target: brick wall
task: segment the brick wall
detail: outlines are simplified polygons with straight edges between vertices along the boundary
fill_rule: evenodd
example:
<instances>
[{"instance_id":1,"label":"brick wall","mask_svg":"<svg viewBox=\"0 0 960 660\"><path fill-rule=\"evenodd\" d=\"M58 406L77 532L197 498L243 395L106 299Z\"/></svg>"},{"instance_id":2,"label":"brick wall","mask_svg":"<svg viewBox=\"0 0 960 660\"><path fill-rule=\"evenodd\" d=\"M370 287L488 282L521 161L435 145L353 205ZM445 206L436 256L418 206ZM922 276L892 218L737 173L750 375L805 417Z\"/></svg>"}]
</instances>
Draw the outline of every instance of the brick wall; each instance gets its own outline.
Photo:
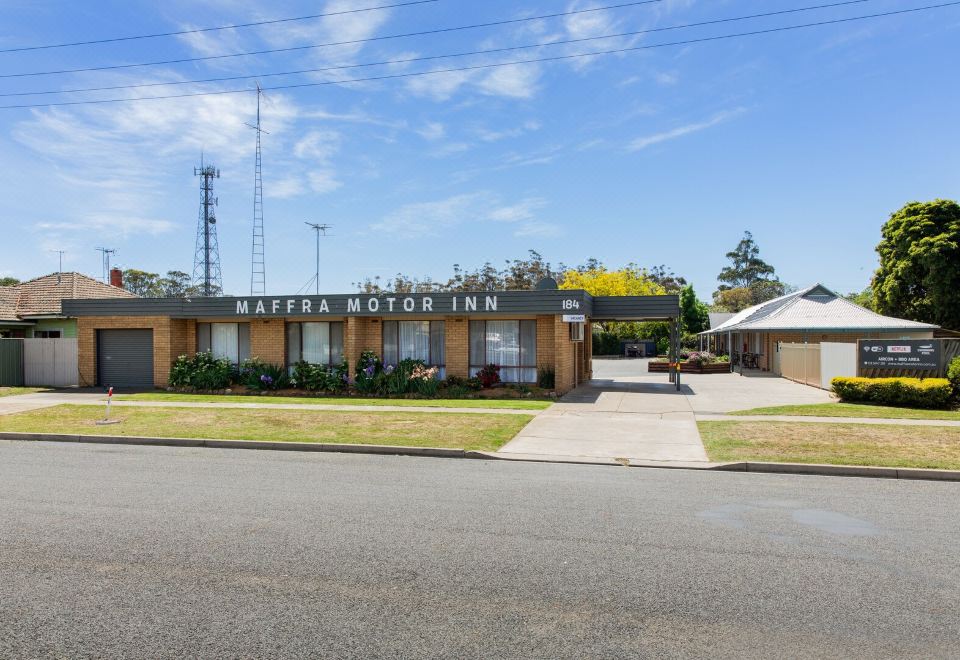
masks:
<instances>
[{"instance_id":1,"label":"brick wall","mask_svg":"<svg viewBox=\"0 0 960 660\"><path fill-rule=\"evenodd\" d=\"M445 317L444 330L446 376L455 376L465 378L469 376L469 323L467 317L451 317Z\"/></svg>"},{"instance_id":2,"label":"brick wall","mask_svg":"<svg viewBox=\"0 0 960 660\"><path fill-rule=\"evenodd\" d=\"M346 317L344 321L344 355L348 362L352 374L357 360L362 352L370 350L382 357L382 320L378 318L354 317Z\"/></svg>"},{"instance_id":3,"label":"brick wall","mask_svg":"<svg viewBox=\"0 0 960 660\"><path fill-rule=\"evenodd\" d=\"M187 352L187 322L182 319L172 319L168 317L136 316L138 317L81 317L77 319L78 359L80 386L94 386L96 382L96 331L102 329L153 329L153 364L155 385L161 387L167 384L170 368L177 356Z\"/></svg>"},{"instance_id":4,"label":"brick wall","mask_svg":"<svg viewBox=\"0 0 960 660\"><path fill-rule=\"evenodd\" d=\"M570 341L568 324L562 321L562 316L553 316L554 369L556 378L556 389L560 392L566 392L573 388L576 384L575 380L579 374L575 374L576 368L574 342Z\"/></svg>"},{"instance_id":5,"label":"brick wall","mask_svg":"<svg viewBox=\"0 0 960 660\"><path fill-rule=\"evenodd\" d=\"M283 319L252 319L250 323L250 358L258 358L267 363L279 365L284 365L286 357L285 344L285 324Z\"/></svg>"}]
</instances>

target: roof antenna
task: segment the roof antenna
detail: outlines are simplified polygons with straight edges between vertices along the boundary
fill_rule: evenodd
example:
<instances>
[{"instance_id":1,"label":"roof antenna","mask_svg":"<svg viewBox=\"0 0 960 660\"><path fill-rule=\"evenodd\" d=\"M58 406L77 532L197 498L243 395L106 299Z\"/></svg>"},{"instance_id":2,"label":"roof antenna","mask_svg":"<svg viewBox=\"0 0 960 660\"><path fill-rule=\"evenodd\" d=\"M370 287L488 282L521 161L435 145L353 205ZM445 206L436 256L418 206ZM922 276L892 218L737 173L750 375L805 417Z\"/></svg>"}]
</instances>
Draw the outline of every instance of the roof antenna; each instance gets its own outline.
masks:
<instances>
[{"instance_id":1,"label":"roof antenna","mask_svg":"<svg viewBox=\"0 0 960 660\"><path fill-rule=\"evenodd\" d=\"M57 276L57 280L58 286L61 282L62 276L62 259L65 252L64 250L52 250L50 251L58 253L59 257L59 264Z\"/></svg>"}]
</instances>

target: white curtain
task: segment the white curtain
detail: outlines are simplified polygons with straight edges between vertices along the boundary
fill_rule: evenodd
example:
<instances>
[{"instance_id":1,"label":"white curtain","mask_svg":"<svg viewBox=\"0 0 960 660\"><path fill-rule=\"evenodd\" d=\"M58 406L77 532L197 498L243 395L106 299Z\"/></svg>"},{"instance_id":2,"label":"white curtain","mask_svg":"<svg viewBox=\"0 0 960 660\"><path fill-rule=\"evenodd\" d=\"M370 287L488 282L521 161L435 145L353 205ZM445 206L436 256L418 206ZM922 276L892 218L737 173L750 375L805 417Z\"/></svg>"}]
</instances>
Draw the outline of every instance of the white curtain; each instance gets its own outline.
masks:
<instances>
[{"instance_id":1,"label":"white curtain","mask_svg":"<svg viewBox=\"0 0 960 660\"><path fill-rule=\"evenodd\" d=\"M224 358L228 359L235 364L239 362L239 331L238 324L234 323L213 323L211 326L211 349L212 353L215 358Z\"/></svg>"},{"instance_id":2,"label":"white curtain","mask_svg":"<svg viewBox=\"0 0 960 660\"><path fill-rule=\"evenodd\" d=\"M499 365L501 369L500 374L501 380L505 382L518 382L520 374L517 368L520 364L520 326L519 321L486 321L486 363Z\"/></svg>"},{"instance_id":3,"label":"white curtain","mask_svg":"<svg viewBox=\"0 0 960 660\"><path fill-rule=\"evenodd\" d=\"M312 364L328 364L330 357L330 327L328 322L309 322L302 324L302 359Z\"/></svg>"},{"instance_id":4,"label":"white curtain","mask_svg":"<svg viewBox=\"0 0 960 660\"><path fill-rule=\"evenodd\" d=\"M415 359L430 363L430 321L404 321L399 323L399 359Z\"/></svg>"}]
</instances>

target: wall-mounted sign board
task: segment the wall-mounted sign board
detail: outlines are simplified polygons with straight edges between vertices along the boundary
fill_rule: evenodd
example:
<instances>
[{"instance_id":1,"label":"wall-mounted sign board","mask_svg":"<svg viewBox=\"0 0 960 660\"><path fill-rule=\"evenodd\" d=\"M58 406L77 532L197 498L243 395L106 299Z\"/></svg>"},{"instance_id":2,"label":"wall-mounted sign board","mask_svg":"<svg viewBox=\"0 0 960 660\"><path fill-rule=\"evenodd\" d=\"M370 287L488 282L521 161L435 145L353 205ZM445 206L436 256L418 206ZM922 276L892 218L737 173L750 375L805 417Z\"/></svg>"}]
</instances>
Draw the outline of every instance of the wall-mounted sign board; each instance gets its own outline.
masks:
<instances>
[{"instance_id":1,"label":"wall-mounted sign board","mask_svg":"<svg viewBox=\"0 0 960 660\"><path fill-rule=\"evenodd\" d=\"M858 345L859 364L862 369L886 368L895 369L935 370L940 368L941 352L941 342L933 339L917 340L911 338L901 340L859 340Z\"/></svg>"}]
</instances>

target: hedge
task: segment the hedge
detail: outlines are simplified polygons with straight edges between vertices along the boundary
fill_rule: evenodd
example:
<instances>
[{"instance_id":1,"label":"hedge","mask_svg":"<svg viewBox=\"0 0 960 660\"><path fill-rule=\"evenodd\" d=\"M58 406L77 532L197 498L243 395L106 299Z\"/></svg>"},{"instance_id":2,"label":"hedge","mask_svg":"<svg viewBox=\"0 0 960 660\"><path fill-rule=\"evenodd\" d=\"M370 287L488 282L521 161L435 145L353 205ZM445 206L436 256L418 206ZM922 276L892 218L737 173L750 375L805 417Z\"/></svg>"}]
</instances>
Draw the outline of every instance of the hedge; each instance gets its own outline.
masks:
<instances>
[{"instance_id":1,"label":"hedge","mask_svg":"<svg viewBox=\"0 0 960 660\"><path fill-rule=\"evenodd\" d=\"M919 408L946 408L949 404L952 388L949 380L942 378L932 378L924 379L900 377L896 378L886 378L838 377L831 380L833 390L844 402L868 402L873 404Z\"/></svg>"},{"instance_id":2,"label":"hedge","mask_svg":"<svg viewBox=\"0 0 960 660\"><path fill-rule=\"evenodd\" d=\"M951 361L948 368L947 376L953 387L955 396L960 398L960 355Z\"/></svg>"}]
</instances>

